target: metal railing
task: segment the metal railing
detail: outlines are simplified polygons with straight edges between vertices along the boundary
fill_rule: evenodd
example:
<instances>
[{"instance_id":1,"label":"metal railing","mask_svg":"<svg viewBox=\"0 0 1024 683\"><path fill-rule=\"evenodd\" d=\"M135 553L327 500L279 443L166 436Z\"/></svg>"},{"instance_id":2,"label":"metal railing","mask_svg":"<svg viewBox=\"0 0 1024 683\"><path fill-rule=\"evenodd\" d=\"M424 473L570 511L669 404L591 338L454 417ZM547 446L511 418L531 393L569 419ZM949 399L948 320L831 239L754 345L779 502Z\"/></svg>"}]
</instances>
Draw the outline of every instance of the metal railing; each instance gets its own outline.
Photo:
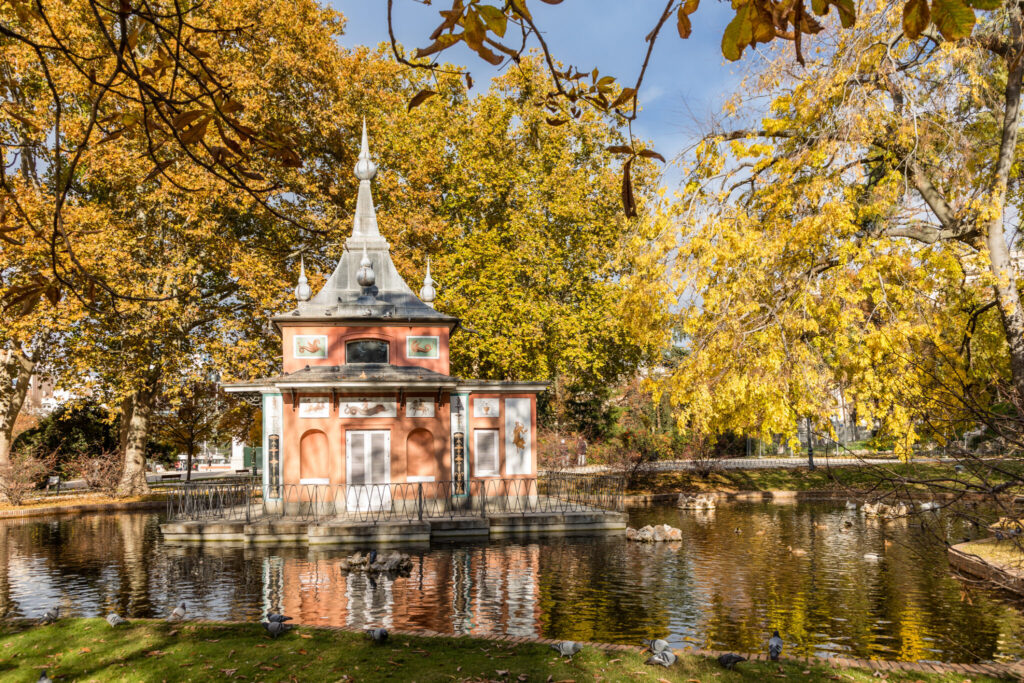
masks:
<instances>
[{"instance_id":1,"label":"metal railing","mask_svg":"<svg viewBox=\"0 0 1024 683\"><path fill-rule=\"evenodd\" d=\"M249 477L241 481L223 482L196 482L186 483L169 490L167 501L167 520L172 521L205 520L251 521L254 504L254 499L260 495L260 479L253 477Z\"/></svg>"},{"instance_id":2,"label":"metal railing","mask_svg":"<svg viewBox=\"0 0 1024 683\"><path fill-rule=\"evenodd\" d=\"M254 477L243 483L222 484L197 482L174 489L168 499L167 516L169 521L196 520L290 520L316 524L332 522L406 522L463 517L485 517L489 514L523 514L580 512L623 509L624 478L615 475L554 473L540 477L478 479L467 482L466 493L460 495L452 481L380 484L353 486L342 484L284 484L271 496Z\"/></svg>"}]
</instances>

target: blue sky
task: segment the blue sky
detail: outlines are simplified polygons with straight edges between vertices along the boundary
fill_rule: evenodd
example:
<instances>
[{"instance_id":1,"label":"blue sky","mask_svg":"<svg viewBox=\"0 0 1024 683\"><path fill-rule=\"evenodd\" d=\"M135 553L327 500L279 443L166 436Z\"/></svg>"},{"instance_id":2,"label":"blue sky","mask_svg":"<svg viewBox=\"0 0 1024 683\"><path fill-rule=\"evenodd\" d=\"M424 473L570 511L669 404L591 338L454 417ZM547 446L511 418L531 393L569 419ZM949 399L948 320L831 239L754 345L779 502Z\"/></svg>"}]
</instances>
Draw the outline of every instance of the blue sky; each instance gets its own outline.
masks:
<instances>
[{"instance_id":1,"label":"blue sky","mask_svg":"<svg viewBox=\"0 0 1024 683\"><path fill-rule=\"evenodd\" d=\"M640 97L643 110L633 129L636 136L653 141L655 148L670 160L697 138L701 124L720 111L722 104L739 83L740 66L724 62L720 49L721 33L733 13L729 3L705 1L693 17L693 33L687 41L679 38L672 20L667 23L657 43ZM664 4L663 0L568 0L554 7L535 0L529 5L553 53L563 62L587 71L597 66L602 74L613 75L628 85L636 79L647 45L643 39L654 25ZM326 0L347 17L343 46L374 45L387 40L386 0ZM450 8L450 0L435 0L431 7L409 0L395 0L397 40L410 47L425 45L431 32L440 21L439 10ZM446 52L444 59L469 66L476 85L474 90L482 90L497 70L461 45Z\"/></svg>"}]
</instances>

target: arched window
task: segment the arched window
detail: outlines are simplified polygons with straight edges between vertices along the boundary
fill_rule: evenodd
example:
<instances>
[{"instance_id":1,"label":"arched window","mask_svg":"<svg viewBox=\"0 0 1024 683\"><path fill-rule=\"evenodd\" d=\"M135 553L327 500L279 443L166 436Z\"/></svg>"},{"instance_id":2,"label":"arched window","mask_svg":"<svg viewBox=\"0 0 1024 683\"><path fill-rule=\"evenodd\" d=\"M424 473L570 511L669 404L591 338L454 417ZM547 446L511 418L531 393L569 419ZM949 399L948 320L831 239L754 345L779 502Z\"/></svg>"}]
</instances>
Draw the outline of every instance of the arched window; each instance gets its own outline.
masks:
<instances>
[{"instance_id":1,"label":"arched window","mask_svg":"<svg viewBox=\"0 0 1024 683\"><path fill-rule=\"evenodd\" d=\"M346 364L359 364L374 363L387 364L389 361L389 345L387 341L373 340L357 340L346 343Z\"/></svg>"}]
</instances>

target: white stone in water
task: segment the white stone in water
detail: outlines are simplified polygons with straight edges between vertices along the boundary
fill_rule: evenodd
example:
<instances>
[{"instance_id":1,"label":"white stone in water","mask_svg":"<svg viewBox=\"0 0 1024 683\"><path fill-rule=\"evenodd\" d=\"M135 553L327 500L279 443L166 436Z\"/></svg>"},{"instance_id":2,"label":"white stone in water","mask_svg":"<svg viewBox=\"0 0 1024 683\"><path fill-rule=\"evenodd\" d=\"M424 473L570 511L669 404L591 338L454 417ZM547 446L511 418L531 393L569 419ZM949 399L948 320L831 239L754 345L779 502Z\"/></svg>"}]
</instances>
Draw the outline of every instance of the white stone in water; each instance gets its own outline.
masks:
<instances>
[{"instance_id":1,"label":"white stone in water","mask_svg":"<svg viewBox=\"0 0 1024 683\"><path fill-rule=\"evenodd\" d=\"M626 540L640 542L655 542L676 541L681 540L681 530L677 529L666 524L661 524L655 526L647 525L639 529L627 528L626 533Z\"/></svg>"}]
</instances>

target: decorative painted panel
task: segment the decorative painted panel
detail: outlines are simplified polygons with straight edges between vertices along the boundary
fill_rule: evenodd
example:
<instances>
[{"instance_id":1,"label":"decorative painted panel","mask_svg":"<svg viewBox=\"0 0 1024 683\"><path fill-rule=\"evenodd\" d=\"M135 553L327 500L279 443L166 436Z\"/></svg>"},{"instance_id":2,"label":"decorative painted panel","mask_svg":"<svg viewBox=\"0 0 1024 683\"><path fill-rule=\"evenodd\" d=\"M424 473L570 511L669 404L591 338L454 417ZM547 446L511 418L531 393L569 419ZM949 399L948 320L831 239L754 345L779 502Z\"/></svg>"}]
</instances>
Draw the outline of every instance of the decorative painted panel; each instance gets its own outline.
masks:
<instances>
[{"instance_id":1,"label":"decorative painted panel","mask_svg":"<svg viewBox=\"0 0 1024 683\"><path fill-rule=\"evenodd\" d=\"M282 457L281 448L282 418L283 410L281 394L268 394L263 394L263 429L264 437L263 450L265 459L263 481L267 498L281 498L281 467Z\"/></svg>"},{"instance_id":2,"label":"decorative painted panel","mask_svg":"<svg viewBox=\"0 0 1024 683\"><path fill-rule=\"evenodd\" d=\"M296 335L294 339L293 357L303 359L326 359L328 350L327 335Z\"/></svg>"},{"instance_id":3,"label":"decorative painted panel","mask_svg":"<svg viewBox=\"0 0 1024 683\"><path fill-rule=\"evenodd\" d=\"M330 399L327 397L299 397L298 413L300 418L328 418L330 411Z\"/></svg>"},{"instance_id":4,"label":"decorative painted panel","mask_svg":"<svg viewBox=\"0 0 1024 683\"><path fill-rule=\"evenodd\" d=\"M410 358L416 358L435 359L439 358L439 337L435 336L410 336L406 338L407 344L406 355Z\"/></svg>"},{"instance_id":5,"label":"decorative painted panel","mask_svg":"<svg viewBox=\"0 0 1024 683\"><path fill-rule=\"evenodd\" d=\"M339 418L392 418L397 417L397 401L392 398L355 398L357 399L341 400L339 404Z\"/></svg>"},{"instance_id":6,"label":"decorative painted panel","mask_svg":"<svg viewBox=\"0 0 1024 683\"><path fill-rule=\"evenodd\" d=\"M433 418L435 415L435 404L433 399L427 398L414 397L407 399L406 407L406 416L412 418Z\"/></svg>"},{"instance_id":7,"label":"decorative painted panel","mask_svg":"<svg viewBox=\"0 0 1024 683\"><path fill-rule=\"evenodd\" d=\"M500 417L500 400L496 398L473 398L473 417Z\"/></svg>"},{"instance_id":8,"label":"decorative painted panel","mask_svg":"<svg viewBox=\"0 0 1024 683\"><path fill-rule=\"evenodd\" d=\"M520 475L531 474L532 453L531 434L531 425L532 419L531 400L527 398L511 398L505 400L505 474L510 475Z\"/></svg>"}]
</instances>

